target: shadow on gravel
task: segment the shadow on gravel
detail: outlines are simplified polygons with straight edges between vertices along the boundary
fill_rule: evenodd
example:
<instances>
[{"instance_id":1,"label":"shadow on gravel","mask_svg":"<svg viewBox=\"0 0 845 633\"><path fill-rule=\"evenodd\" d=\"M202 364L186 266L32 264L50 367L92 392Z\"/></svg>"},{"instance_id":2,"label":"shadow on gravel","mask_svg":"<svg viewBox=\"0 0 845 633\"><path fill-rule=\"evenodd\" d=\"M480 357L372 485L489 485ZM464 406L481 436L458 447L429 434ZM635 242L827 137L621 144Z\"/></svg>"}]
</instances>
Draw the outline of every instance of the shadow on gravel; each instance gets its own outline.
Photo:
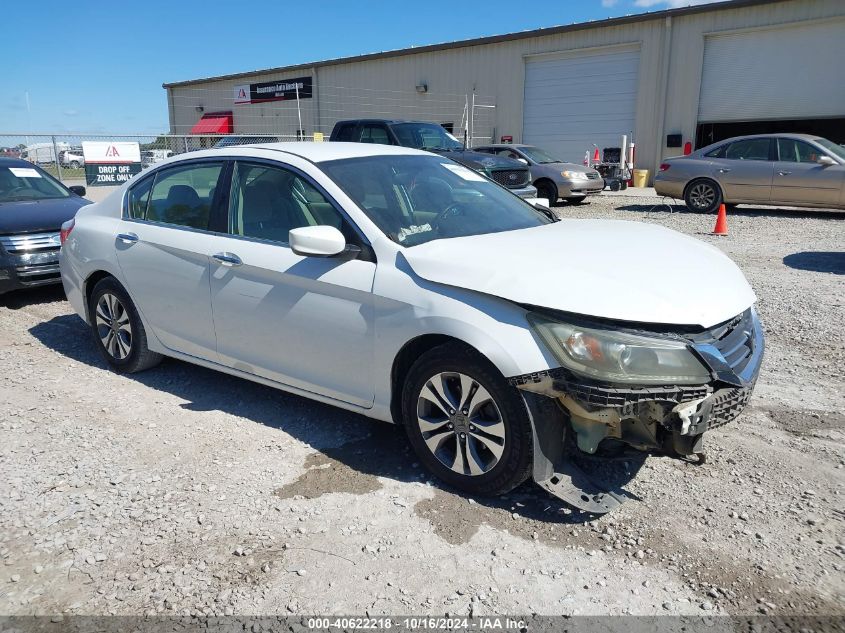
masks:
<instances>
[{"instance_id":1,"label":"shadow on gravel","mask_svg":"<svg viewBox=\"0 0 845 633\"><path fill-rule=\"evenodd\" d=\"M65 300L65 296L63 288L61 284L51 285L28 289L17 290L1 295L0 296L0 307L4 307L12 310L17 310L30 305L49 303Z\"/></svg>"},{"instance_id":2,"label":"shadow on gravel","mask_svg":"<svg viewBox=\"0 0 845 633\"><path fill-rule=\"evenodd\" d=\"M775 207L739 206L727 211L728 217L765 217L791 219L820 219L841 220L844 212L835 210L791 209L783 209ZM653 203L643 204L629 204L615 207L619 211L628 211L644 213L655 212L675 212L699 215L711 215L715 221L716 213L707 214L690 211L683 202L679 202L667 197L665 200Z\"/></svg>"},{"instance_id":3,"label":"shadow on gravel","mask_svg":"<svg viewBox=\"0 0 845 633\"><path fill-rule=\"evenodd\" d=\"M365 494L381 487L380 477L406 482L429 482L438 489L433 503L454 509L460 508L460 516L471 525L462 525L461 534L473 533L481 523L509 525L514 513L524 518L553 523L585 523L597 517L571 508L529 482L501 497L473 499L478 515L467 512L468 496L429 476L418 463L401 428L385 423L377 423L363 416L242 379L173 359L165 359L161 365L147 371L122 377L186 401L181 408L192 411L219 411L284 431L300 441L320 451L306 459L304 473L296 480L275 491L280 498L313 498L332 492ZM62 315L34 326L28 331L45 346L75 361L107 370L106 365L95 349L89 329L77 315ZM628 460L595 464L601 472L592 470L593 463L583 465L590 474L599 475L615 490L622 487L634 477L643 463ZM417 508L417 513L431 519L437 531L454 535L456 519L445 517L435 507Z\"/></svg>"},{"instance_id":4,"label":"shadow on gravel","mask_svg":"<svg viewBox=\"0 0 845 633\"><path fill-rule=\"evenodd\" d=\"M833 273L839 275L845 274L845 252L809 252L805 251L789 255L783 258L783 263L787 266L796 269L817 272Z\"/></svg>"}]
</instances>

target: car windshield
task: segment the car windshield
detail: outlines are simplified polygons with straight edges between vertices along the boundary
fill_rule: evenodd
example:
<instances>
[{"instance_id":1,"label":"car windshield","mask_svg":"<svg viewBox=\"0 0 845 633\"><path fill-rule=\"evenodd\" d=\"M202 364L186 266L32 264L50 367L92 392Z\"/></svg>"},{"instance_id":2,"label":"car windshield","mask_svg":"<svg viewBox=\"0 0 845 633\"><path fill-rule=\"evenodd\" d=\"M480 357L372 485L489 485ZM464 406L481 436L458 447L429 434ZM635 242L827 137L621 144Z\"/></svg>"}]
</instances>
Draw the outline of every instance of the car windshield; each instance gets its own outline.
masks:
<instances>
[{"instance_id":1,"label":"car windshield","mask_svg":"<svg viewBox=\"0 0 845 633\"><path fill-rule=\"evenodd\" d=\"M41 169L35 166L0 166L0 203L16 201L64 198L71 196L68 190Z\"/></svg>"},{"instance_id":2,"label":"car windshield","mask_svg":"<svg viewBox=\"0 0 845 633\"><path fill-rule=\"evenodd\" d=\"M519 148L521 152L534 162L541 164L557 163L564 162L550 155L540 148L529 146Z\"/></svg>"},{"instance_id":3,"label":"car windshield","mask_svg":"<svg viewBox=\"0 0 845 633\"><path fill-rule=\"evenodd\" d=\"M450 151L463 149L463 145L454 136L450 134L440 125L429 123L399 123L391 126L401 145L426 150L443 150Z\"/></svg>"},{"instance_id":4,"label":"car windshield","mask_svg":"<svg viewBox=\"0 0 845 633\"><path fill-rule=\"evenodd\" d=\"M842 160L845 160L845 147L838 145L827 139L823 138L817 138L813 140L820 145L832 154L833 154Z\"/></svg>"},{"instance_id":5,"label":"car windshield","mask_svg":"<svg viewBox=\"0 0 845 633\"><path fill-rule=\"evenodd\" d=\"M368 216L390 239L403 246L409 247L439 239L494 233L538 226L554 222L553 216L547 215L478 173L442 157L401 155L346 159L321 163L321 168Z\"/></svg>"}]
</instances>

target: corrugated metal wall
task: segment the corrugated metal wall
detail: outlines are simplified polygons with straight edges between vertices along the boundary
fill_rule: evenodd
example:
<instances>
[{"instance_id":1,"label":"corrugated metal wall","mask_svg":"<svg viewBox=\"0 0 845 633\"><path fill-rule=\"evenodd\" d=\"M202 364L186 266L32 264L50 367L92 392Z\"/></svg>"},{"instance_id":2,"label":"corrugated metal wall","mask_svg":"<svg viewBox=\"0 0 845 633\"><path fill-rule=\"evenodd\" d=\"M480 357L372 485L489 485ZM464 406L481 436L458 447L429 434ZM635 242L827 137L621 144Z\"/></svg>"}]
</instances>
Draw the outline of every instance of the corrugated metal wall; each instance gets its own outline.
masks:
<instances>
[{"instance_id":1,"label":"corrugated metal wall","mask_svg":"<svg viewBox=\"0 0 845 633\"><path fill-rule=\"evenodd\" d=\"M681 133L685 141L695 138L705 36L710 33L789 23L845 15L845 3L841 0L786 0L744 8L724 9L663 19L647 19L629 24L579 30L566 33L320 67L309 72L300 70L287 75L272 73L170 88L172 133L186 133L199 117L195 106L203 105L204 111L233 110L235 132L292 133L297 124L296 102L275 102L245 106L232 106L233 86L246 83L284 79L310 74L314 77L315 97L302 102L302 123L306 131L329 131L336 120L361 116L419 118L459 124L465 96L475 92L497 106L484 113L490 119L484 122L497 136L510 135L518 142L522 134L525 58L530 55L638 42L641 51L635 121L638 166L654 171L663 156L677 154L679 150L665 147L666 134ZM549 16L550 23L566 21L562 11L561 16ZM419 93L415 86L427 84L427 92Z\"/></svg>"}]
</instances>

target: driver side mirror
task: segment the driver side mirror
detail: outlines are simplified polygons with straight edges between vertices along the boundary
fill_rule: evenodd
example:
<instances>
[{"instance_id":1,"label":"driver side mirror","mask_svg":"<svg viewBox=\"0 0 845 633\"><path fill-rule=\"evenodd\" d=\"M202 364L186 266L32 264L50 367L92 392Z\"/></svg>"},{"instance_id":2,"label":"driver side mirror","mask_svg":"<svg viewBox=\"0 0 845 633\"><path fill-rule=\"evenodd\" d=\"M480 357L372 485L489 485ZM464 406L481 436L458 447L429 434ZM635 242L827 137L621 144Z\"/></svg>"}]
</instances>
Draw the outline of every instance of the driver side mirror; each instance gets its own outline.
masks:
<instances>
[{"instance_id":1,"label":"driver side mirror","mask_svg":"<svg viewBox=\"0 0 845 633\"><path fill-rule=\"evenodd\" d=\"M78 196L83 197L86 195L86 187L77 185L75 186L69 186L68 188L70 191Z\"/></svg>"},{"instance_id":2,"label":"driver side mirror","mask_svg":"<svg viewBox=\"0 0 845 633\"><path fill-rule=\"evenodd\" d=\"M340 230L332 226L326 225L317 225L296 228L289 231L289 245L294 253L301 256L324 257L330 257L338 255L348 250L345 238ZM350 247L350 251L357 247Z\"/></svg>"},{"instance_id":3,"label":"driver side mirror","mask_svg":"<svg viewBox=\"0 0 845 633\"><path fill-rule=\"evenodd\" d=\"M823 166L832 166L838 164L830 156L823 155L818 158L817 163Z\"/></svg>"},{"instance_id":4,"label":"driver side mirror","mask_svg":"<svg viewBox=\"0 0 845 633\"><path fill-rule=\"evenodd\" d=\"M521 163L525 165L529 165L529 163L527 159L521 157L517 157L519 158L514 159Z\"/></svg>"}]
</instances>

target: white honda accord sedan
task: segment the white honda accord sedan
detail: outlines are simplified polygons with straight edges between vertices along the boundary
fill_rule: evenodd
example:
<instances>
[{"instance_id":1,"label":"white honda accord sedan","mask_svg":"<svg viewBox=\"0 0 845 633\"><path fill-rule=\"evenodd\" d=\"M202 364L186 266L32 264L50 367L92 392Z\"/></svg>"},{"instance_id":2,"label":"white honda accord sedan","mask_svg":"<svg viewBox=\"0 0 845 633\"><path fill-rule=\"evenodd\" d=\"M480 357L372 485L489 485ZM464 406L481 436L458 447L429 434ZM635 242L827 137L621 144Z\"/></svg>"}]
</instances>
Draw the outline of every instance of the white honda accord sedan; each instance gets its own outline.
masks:
<instances>
[{"instance_id":1,"label":"white honda accord sedan","mask_svg":"<svg viewBox=\"0 0 845 633\"><path fill-rule=\"evenodd\" d=\"M68 299L93 332L94 344L115 372L147 370L167 355L403 426L422 462L443 481L474 494L501 494L531 477L548 491L585 510L604 513L618 504L622 496L580 470L578 455L615 456L631 451L680 457L703 455L702 433L736 418L751 394L763 356L763 332L753 307L755 296L739 269L716 248L662 227L617 221L558 220L549 210L529 204L483 176L441 156L403 147L339 143L292 143L234 147L191 153L154 165L98 203L85 207L62 228L61 273Z\"/></svg>"}]
</instances>

